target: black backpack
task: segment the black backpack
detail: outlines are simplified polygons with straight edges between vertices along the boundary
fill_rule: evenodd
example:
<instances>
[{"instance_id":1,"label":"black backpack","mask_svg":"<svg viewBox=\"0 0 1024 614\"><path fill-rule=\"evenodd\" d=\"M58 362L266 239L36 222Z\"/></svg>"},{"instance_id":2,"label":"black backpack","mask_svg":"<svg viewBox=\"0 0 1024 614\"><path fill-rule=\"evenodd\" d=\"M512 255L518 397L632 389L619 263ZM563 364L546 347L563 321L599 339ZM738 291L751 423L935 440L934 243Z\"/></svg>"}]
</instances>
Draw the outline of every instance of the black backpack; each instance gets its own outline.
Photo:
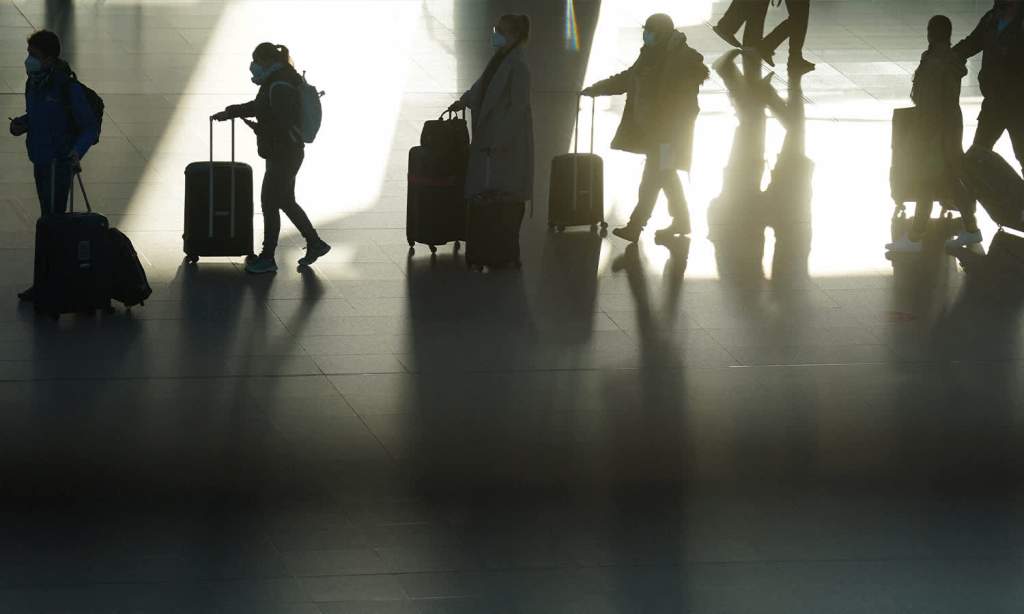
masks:
<instances>
[{"instance_id":1,"label":"black backpack","mask_svg":"<svg viewBox=\"0 0 1024 614\"><path fill-rule=\"evenodd\" d=\"M111 297L121 302L127 307L138 305L144 305L144 302L152 293L145 271L130 239L116 228L110 228L108 232L110 238L113 280Z\"/></svg>"},{"instance_id":2,"label":"black backpack","mask_svg":"<svg viewBox=\"0 0 1024 614\"><path fill-rule=\"evenodd\" d=\"M74 124L74 115L70 107L70 86L72 82L77 83L83 91L86 100L96 119L97 131L97 140L93 144L97 143L102 130L102 124L105 108L105 104L102 98L95 91L78 80L77 76L73 71L68 74L68 80L66 84L65 99L67 101L69 113L72 119L72 124ZM79 131L76 125L75 130Z\"/></svg>"}]
</instances>

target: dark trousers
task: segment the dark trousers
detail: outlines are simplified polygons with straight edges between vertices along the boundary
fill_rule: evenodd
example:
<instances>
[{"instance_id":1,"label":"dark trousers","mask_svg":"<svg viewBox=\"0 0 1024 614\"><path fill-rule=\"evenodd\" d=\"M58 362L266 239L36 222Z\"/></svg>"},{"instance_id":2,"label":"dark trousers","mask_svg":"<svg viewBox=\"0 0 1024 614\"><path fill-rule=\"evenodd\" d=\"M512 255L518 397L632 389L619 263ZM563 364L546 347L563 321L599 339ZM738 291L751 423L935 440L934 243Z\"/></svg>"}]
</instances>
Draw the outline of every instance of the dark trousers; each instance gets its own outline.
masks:
<instances>
[{"instance_id":1,"label":"dark trousers","mask_svg":"<svg viewBox=\"0 0 1024 614\"><path fill-rule=\"evenodd\" d=\"M72 171L70 163L66 160L61 160L48 163L34 165L34 176L40 208L40 216L67 212L68 198L72 180Z\"/></svg>"},{"instance_id":2,"label":"dark trousers","mask_svg":"<svg viewBox=\"0 0 1024 614\"><path fill-rule=\"evenodd\" d=\"M689 213L683 187L677 171L674 167L667 170L661 170L659 154L648 154L639 190L638 203L630 218L630 225L641 227L645 226L649 219L657 202L659 194L664 191L668 200L670 214L677 224L689 226Z\"/></svg>"},{"instance_id":3,"label":"dark trousers","mask_svg":"<svg viewBox=\"0 0 1024 614\"><path fill-rule=\"evenodd\" d=\"M1005 131L1009 133L1015 156L1024 168L1024 115L1020 111L1020 101L1009 102L995 101L987 97L983 102L974 141L975 147L991 150Z\"/></svg>"},{"instance_id":4,"label":"dark trousers","mask_svg":"<svg viewBox=\"0 0 1024 614\"><path fill-rule=\"evenodd\" d=\"M788 18L777 26L774 30L765 37L762 46L773 53L788 37L790 39L789 58L798 59L803 57L803 51L809 26L809 20L810 0L785 0L788 12Z\"/></svg>"},{"instance_id":5,"label":"dark trousers","mask_svg":"<svg viewBox=\"0 0 1024 614\"><path fill-rule=\"evenodd\" d=\"M304 210L296 203L295 190L296 177L304 158L304 153L300 151L295 155L278 158L268 158L261 192L262 210L264 218L264 231L263 254L272 257L277 247L281 226L280 212L284 212L305 239L309 242L318 239L317 234Z\"/></svg>"},{"instance_id":6,"label":"dark trousers","mask_svg":"<svg viewBox=\"0 0 1024 614\"><path fill-rule=\"evenodd\" d=\"M743 40L743 46L753 46L759 44L763 38L765 21L770 2L770 0L733 0L733 1L717 24L720 29L734 35L745 25Z\"/></svg>"}]
</instances>

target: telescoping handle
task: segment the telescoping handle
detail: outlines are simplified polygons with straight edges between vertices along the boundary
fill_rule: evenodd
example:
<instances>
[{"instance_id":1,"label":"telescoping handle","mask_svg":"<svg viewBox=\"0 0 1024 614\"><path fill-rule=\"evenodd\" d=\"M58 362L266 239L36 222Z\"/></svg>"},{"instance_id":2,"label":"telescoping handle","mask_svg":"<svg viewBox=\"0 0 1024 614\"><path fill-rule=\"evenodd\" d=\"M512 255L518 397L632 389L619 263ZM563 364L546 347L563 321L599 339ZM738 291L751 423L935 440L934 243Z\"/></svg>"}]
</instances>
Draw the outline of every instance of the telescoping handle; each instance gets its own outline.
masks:
<instances>
[{"instance_id":1,"label":"telescoping handle","mask_svg":"<svg viewBox=\"0 0 1024 614\"><path fill-rule=\"evenodd\" d=\"M208 235L209 239L214 239L214 196L215 192L214 185L214 120L211 116L209 128L209 184L208 221ZM230 236L233 240L236 234L236 189L235 146L236 137L235 130L235 119L231 118L231 153L230 176Z\"/></svg>"},{"instance_id":2,"label":"telescoping handle","mask_svg":"<svg viewBox=\"0 0 1024 614\"><path fill-rule=\"evenodd\" d=\"M596 97L591 97L592 103L592 108L590 128L590 153L594 153L594 143L596 111ZM577 102L575 125L574 154L578 154L579 128L579 122L581 102L582 96L579 96Z\"/></svg>"},{"instance_id":3,"label":"telescoping handle","mask_svg":"<svg viewBox=\"0 0 1024 614\"><path fill-rule=\"evenodd\" d=\"M81 169L72 167L69 172L72 176L72 179L76 179L83 196L87 212L92 212L91 205L87 195L81 175ZM69 212L74 213L74 181L72 181L69 186L68 196L69 202ZM53 186L53 177L55 173L51 171L51 190ZM51 191L51 207L54 203L54 195ZM52 169L56 168L55 161Z\"/></svg>"}]
</instances>

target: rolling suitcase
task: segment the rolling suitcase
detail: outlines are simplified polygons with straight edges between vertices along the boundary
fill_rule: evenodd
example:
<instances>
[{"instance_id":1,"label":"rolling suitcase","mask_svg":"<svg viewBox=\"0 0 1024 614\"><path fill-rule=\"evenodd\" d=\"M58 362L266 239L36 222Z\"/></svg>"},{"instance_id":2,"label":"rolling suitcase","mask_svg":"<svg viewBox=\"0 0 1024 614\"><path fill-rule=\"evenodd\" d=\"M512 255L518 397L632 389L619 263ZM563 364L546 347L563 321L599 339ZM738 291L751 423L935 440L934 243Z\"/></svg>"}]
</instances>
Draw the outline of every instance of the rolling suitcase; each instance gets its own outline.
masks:
<instances>
[{"instance_id":1,"label":"rolling suitcase","mask_svg":"<svg viewBox=\"0 0 1024 614\"><path fill-rule=\"evenodd\" d=\"M969 189L993 219L999 226L1024 231L1024 180L1004 158L993 151L979 148L971 148L964 157L964 173Z\"/></svg>"},{"instance_id":2,"label":"rolling suitcase","mask_svg":"<svg viewBox=\"0 0 1024 614\"><path fill-rule=\"evenodd\" d=\"M426 122L421 137L421 144L409 151L408 173L406 235L411 250L417 242L428 245L432 253L436 251L436 246L454 241L456 251L460 246L460 241L465 240L466 218L466 202L463 194L469 145L469 134L464 115L460 118L449 112L440 119Z\"/></svg>"},{"instance_id":3,"label":"rolling suitcase","mask_svg":"<svg viewBox=\"0 0 1024 614\"><path fill-rule=\"evenodd\" d=\"M602 229L607 228L607 224L604 219L603 198L603 159L593 153L594 143L594 121L596 114L596 98L592 103L590 154L582 154L578 153L579 127L579 99L577 104L576 125L573 153L557 156L552 160L549 196L548 221L549 227L561 231L570 226L590 226L595 230L599 224Z\"/></svg>"},{"instance_id":4,"label":"rolling suitcase","mask_svg":"<svg viewBox=\"0 0 1024 614\"><path fill-rule=\"evenodd\" d=\"M74 184L69 189L70 213L43 216L38 220L36 229L33 295L35 310L56 319L63 313L89 313L98 310L111 311L112 271L108 221L103 215L92 212L80 175L75 173L85 201L87 212L74 213Z\"/></svg>"},{"instance_id":5,"label":"rolling suitcase","mask_svg":"<svg viewBox=\"0 0 1024 614\"><path fill-rule=\"evenodd\" d=\"M508 200L496 193L488 192L477 196L470 201L467 214L466 263L471 268L491 267L496 268L513 266L517 268L521 266L519 241L521 224L525 211L525 203Z\"/></svg>"},{"instance_id":6,"label":"rolling suitcase","mask_svg":"<svg viewBox=\"0 0 1024 614\"><path fill-rule=\"evenodd\" d=\"M235 162L235 121L231 121L231 162L213 162L213 118L210 123L210 161L190 163L185 170L186 189L185 194L183 248L188 263L195 264L201 256L247 256L253 254L253 175L251 165Z\"/></svg>"},{"instance_id":7,"label":"rolling suitcase","mask_svg":"<svg viewBox=\"0 0 1024 614\"><path fill-rule=\"evenodd\" d=\"M905 203L917 200L922 192L915 161L919 147L918 122L918 109L914 107L907 108L895 109L893 113L891 143L892 157L890 171L890 184L891 196L898 208L902 209Z\"/></svg>"}]
</instances>

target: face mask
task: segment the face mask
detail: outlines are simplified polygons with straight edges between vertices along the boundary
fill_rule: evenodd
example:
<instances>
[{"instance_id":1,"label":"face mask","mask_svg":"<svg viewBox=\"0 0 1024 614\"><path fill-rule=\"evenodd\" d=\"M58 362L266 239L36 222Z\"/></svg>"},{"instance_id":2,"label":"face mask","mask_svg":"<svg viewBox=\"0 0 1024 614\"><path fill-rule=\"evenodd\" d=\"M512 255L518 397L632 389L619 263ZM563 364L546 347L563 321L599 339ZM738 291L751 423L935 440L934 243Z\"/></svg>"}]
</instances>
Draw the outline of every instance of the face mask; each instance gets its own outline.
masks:
<instances>
[{"instance_id":1,"label":"face mask","mask_svg":"<svg viewBox=\"0 0 1024 614\"><path fill-rule=\"evenodd\" d=\"M257 63L254 60L250 65L249 69L252 76L251 79L254 84L261 85L265 80L267 75L265 69Z\"/></svg>"},{"instance_id":2,"label":"face mask","mask_svg":"<svg viewBox=\"0 0 1024 614\"><path fill-rule=\"evenodd\" d=\"M497 49L505 47L508 41L506 37L501 33L496 31L492 31L491 39L491 43L492 47Z\"/></svg>"},{"instance_id":3,"label":"face mask","mask_svg":"<svg viewBox=\"0 0 1024 614\"><path fill-rule=\"evenodd\" d=\"M37 75L43 71L42 61L34 56L29 55L24 62L27 75Z\"/></svg>"},{"instance_id":4,"label":"face mask","mask_svg":"<svg viewBox=\"0 0 1024 614\"><path fill-rule=\"evenodd\" d=\"M643 38L644 46L649 47L653 47L656 43L656 36L654 32L648 31L643 31Z\"/></svg>"}]
</instances>

